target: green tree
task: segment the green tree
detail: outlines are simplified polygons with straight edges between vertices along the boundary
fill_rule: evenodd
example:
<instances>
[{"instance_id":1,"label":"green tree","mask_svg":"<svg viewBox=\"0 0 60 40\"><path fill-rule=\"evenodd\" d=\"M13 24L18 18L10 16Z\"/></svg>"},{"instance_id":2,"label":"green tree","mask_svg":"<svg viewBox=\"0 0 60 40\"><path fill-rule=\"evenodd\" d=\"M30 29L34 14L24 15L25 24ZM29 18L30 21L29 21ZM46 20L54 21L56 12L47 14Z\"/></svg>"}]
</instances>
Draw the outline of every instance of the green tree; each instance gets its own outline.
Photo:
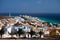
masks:
<instances>
[{"instance_id":1,"label":"green tree","mask_svg":"<svg viewBox=\"0 0 60 40\"><path fill-rule=\"evenodd\" d=\"M36 31L35 33L32 29L30 32L31 36L35 34L36 34Z\"/></svg>"},{"instance_id":2,"label":"green tree","mask_svg":"<svg viewBox=\"0 0 60 40\"><path fill-rule=\"evenodd\" d=\"M42 34L43 36L43 32L41 31L39 33L40 35L40 39Z\"/></svg>"},{"instance_id":3,"label":"green tree","mask_svg":"<svg viewBox=\"0 0 60 40\"><path fill-rule=\"evenodd\" d=\"M4 33L4 29L3 27L0 31L1 39L2 37L2 36Z\"/></svg>"},{"instance_id":4,"label":"green tree","mask_svg":"<svg viewBox=\"0 0 60 40\"><path fill-rule=\"evenodd\" d=\"M25 33L24 32L22 29L18 29L20 30L16 33L19 35L19 39L20 37L20 35Z\"/></svg>"}]
</instances>

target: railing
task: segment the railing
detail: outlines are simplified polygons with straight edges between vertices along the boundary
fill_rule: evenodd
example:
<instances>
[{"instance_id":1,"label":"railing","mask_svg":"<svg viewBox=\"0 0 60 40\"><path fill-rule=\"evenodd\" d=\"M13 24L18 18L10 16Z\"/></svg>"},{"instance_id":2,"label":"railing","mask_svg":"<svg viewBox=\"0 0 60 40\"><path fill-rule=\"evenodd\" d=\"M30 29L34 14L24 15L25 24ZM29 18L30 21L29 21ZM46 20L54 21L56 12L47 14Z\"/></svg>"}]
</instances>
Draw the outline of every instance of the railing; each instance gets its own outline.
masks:
<instances>
[{"instance_id":1,"label":"railing","mask_svg":"<svg viewBox=\"0 0 60 40\"><path fill-rule=\"evenodd\" d=\"M55 36L57 37L50 37L38 38L1 38L1 37L0 35L0 40L60 40L60 37Z\"/></svg>"},{"instance_id":2,"label":"railing","mask_svg":"<svg viewBox=\"0 0 60 40\"><path fill-rule=\"evenodd\" d=\"M20 38L16 39L12 38L13 39L9 38L3 38L5 39L0 39L1 40L42 40L44 39L40 39L38 38L39 39L35 38Z\"/></svg>"},{"instance_id":3,"label":"railing","mask_svg":"<svg viewBox=\"0 0 60 40\"><path fill-rule=\"evenodd\" d=\"M60 40L60 39L54 38L17 38L19 39L13 38L0 38L0 40Z\"/></svg>"}]
</instances>

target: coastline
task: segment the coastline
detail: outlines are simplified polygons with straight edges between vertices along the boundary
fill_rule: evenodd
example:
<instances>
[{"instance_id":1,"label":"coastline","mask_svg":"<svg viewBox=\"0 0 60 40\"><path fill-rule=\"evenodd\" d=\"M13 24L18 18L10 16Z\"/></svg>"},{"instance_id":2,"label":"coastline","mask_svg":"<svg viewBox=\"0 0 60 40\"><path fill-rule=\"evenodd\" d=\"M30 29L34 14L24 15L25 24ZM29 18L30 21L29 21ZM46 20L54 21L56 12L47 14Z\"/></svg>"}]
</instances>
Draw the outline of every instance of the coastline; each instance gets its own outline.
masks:
<instances>
[{"instance_id":1,"label":"coastline","mask_svg":"<svg viewBox=\"0 0 60 40\"><path fill-rule=\"evenodd\" d=\"M11 14L13 13L10 13L11 16L17 16L22 15L26 15L39 18L40 19L47 22L55 23L60 24L60 14L46 14L48 13L44 14L31 14L25 13L27 14L20 13L14 14L16 13ZM7 12L6 14L2 13L1 12L0 16L9 16L9 14Z\"/></svg>"},{"instance_id":2,"label":"coastline","mask_svg":"<svg viewBox=\"0 0 60 40\"><path fill-rule=\"evenodd\" d=\"M40 16L33 16L31 17L36 17L41 20L47 22L52 23L55 24L53 23L60 24L60 22L57 20L50 19ZM4 18L8 18L6 17L10 18L7 16L0 16L1 19L1 17ZM10 17L14 17L16 16L12 16Z\"/></svg>"},{"instance_id":3,"label":"coastline","mask_svg":"<svg viewBox=\"0 0 60 40\"><path fill-rule=\"evenodd\" d=\"M60 24L60 22L57 22L57 20L48 19L43 17L38 17L39 19L44 21L47 22L51 23L55 24L53 23Z\"/></svg>"},{"instance_id":4,"label":"coastline","mask_svg":"<svg viewBox=\"0 0 60 40\"><path fill-rule=\"evenodd\" d=\"M20 38L15 33L17 33L19 35L22 30L22 34L21 35L24 34L25 36L22 37L20 36L22 38L26 37L26 38L34 38L34 37L39 38L40 37L40 32L44 33L44 35L41 35L41 38L44 38L45 35L47 34L47 36L50 35L49 38L50 36L53 36L57 34L54 34L54 35L50 35L50 29L52 29L53 32L53 29L58 31L58 35L60 35L60 32L59 32L60 29L59 27L60 27L60 25L57 24L53 24L54 23L46 22L46 21L44 21L46 19L42 20L38 18L37 16L36 17L28 16L26 15L15 16L15 17L12 17L12 16L2 16L0 21L0 32L4 28L4 31L5 33L2 35L2 38L10 38L11 37L12 38L12 36L11 35L12 35L12 31L14 36L13 37L15 37L15 38ZM34 34L32 34L32 37L31 37L31 33L33 33L31 32L32 31L34 32ZM48 34L47 32L49 32ZM38 34L35 33L38 33ZM36 37L37 34L37 37ZM5 30L5 29L7 29ZM20 30L20 29L22 29ZM47 30L49 30L47 31ZM11 35L10 35L11 34ZM34 35L35 35L35 36ZM42 37L43 36L43 37Z\"/></svg>"}]
</instances>

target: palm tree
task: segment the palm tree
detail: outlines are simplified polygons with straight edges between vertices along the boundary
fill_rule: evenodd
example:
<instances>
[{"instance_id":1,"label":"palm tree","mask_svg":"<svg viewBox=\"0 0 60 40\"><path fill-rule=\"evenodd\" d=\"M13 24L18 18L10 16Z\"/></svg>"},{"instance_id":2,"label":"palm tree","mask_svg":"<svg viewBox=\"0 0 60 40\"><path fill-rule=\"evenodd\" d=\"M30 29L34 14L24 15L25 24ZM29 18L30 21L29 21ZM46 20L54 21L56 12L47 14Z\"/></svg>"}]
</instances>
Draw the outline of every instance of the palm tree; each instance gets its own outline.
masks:
<instances>
[{"instance_id":1,"label":"palm tree","mask_svg":"<svg viewBox=\"0 0 60 40\"><path fill-rule=\"evenodd\" d=\"M3 27L0 31L1 39L2 37L2 36L4 33L4 29Z\"/></svg>"},{"instance_id":2,"label":"palm tree","mask_svg":"<svg viewBox=\"0 0 60 40\"><path fill-rule=\"evenodd\" d=\"M19 35L19 39L20 37L20 35L25 33L24 32L22 29L18 29L20 30L16 33Z\"/></svg>"},{"instance_id":3,"label":"palm tree","mask_svg":"<svg viewBox=\"0 0 60 40\"><path fill-rule=\"evenodd\" d=\"M43 32L41 31L39 33L40 35L40 39L42 34L43 36Z\"/></svg>"},{"instance_id":4,"label":"palm tree","mask_svg":"<svg viewBox=\"0 0 60 40\"><path fill-rule=\"evenodd\" d=\"M32 29L30 32L32 38L32 35L36 34L36 31L35 33Z\"/></svg>"}]
</instances>

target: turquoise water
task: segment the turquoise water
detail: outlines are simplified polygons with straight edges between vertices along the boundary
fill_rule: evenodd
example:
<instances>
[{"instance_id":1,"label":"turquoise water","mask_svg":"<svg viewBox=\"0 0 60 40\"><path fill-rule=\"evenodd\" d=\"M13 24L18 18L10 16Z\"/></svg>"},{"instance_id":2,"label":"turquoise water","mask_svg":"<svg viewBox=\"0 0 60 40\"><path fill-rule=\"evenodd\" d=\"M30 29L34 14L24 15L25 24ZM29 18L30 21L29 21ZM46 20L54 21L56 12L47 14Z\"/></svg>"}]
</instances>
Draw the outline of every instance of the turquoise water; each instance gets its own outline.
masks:
<instances>
[{"instance_id":1,"label":"turquoise water","mask_svg":"<svg viewBox=\"0 0 60 40\"><path fill-rule=\"evenodd\" d=\"M59 22L55 20L49 19L42 17L38 17L39 19L47 22L53 23L60 24L60 22Z\"/></svg>"},{"instance_id":2,"label":"turquoise water","mask_svg":"<svg viewBox=\"0 0 60 40\"><path fill-rule=\"evenodd\" d=\"M41 19L42 20L53 23L57 23L60 24L60 13L58 14L53 13L55 14L52 13L50 14L48 13L47 15L46 13L42 14L41 13L37 14L38 13L34 14L36 13L33 14L29 13L31 14L26 14L14 13L10 13L12 17L13 16L17 16L22 15L26 15L34 17L37 17ZM9 13L2 13L4 14L0 13L0 16L9 16Z\"/></svg>"}]
</instances>

